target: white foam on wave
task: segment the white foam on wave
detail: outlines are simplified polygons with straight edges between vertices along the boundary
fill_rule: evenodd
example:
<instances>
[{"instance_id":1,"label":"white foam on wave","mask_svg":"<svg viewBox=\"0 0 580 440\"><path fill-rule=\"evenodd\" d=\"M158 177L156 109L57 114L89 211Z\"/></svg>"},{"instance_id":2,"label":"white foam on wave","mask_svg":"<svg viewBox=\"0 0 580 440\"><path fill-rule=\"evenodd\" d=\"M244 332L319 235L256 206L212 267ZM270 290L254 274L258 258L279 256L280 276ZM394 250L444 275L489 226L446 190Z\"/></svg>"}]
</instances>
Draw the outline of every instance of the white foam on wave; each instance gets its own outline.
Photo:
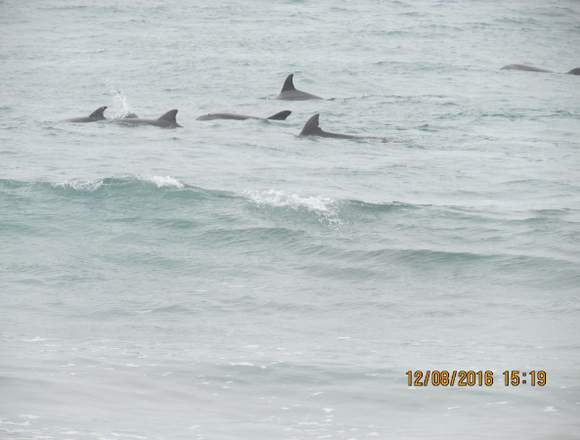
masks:
<instances>
[{"instance_id":1,"label":"white foam on wave","mask_svg":"<svg viewBox=\"0 0 580 440\"><path fill-rule=\"evenodd\" d=\"M158 188L167 187L183 188L184 184L178 180L170 176L155 176L148 178L143 179L155 184Z\"/></svg>"},{"instance_id":2,"label":"white foam on wave","mask_svg":"<svg viewBox=\"0 0 580 440\"><path fill-rule=\"evenodd\" d=\"M336 201L331 198L323 196L303 196L296 194L273 189L262 191L246 191L245 193L253 202L259 206L268 206L284 208L289 208L297 211L305 209L318 215L320 219L335 224L339 223L336 210Z\"/></svg>"},{"instance_id":3,"label":"white foam on wave","mask_svg":"<svg viewBox=\"0 0 580 440\"><path fill-rule=\"evenodd\" d=\"M127 176L118 180L122 181L125 180L128 184L131 180L155 184L154 185L158 188L170 187L182 189L185 185L177 179L170 176ZM91 180L83 179L71 179L61 183L52 184L54 187L61 188L68 188L79 191L93 192L101 188L107 179L99 178Z\"/></svg>"},{"instance_id":4,"label":"white foam on wave","mask_svg":"<svg viewBox=\"0 0 580 440\"><path fill-rule=\"evenodd\" d=\"M103 179L88 180L78 179L72 179L65 182L59 183L52 185L58 188L68 188L72 189L76 191L85 191L92 192L98 190L103 184Z\"/></svg>"}]
</instances>

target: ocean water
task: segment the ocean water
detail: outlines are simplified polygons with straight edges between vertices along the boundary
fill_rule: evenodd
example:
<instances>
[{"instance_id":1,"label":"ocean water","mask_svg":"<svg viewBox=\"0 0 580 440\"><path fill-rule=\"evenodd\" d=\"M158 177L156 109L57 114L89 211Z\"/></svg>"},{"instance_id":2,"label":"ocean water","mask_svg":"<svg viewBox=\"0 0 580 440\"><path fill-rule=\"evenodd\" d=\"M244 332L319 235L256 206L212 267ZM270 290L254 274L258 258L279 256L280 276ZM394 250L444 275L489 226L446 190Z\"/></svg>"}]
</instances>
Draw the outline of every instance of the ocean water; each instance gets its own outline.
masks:
<instances>
[{"instance_id":1,"label":"ocean water","mask_svg":"<svg viewBox=\"0 0 580 440\"><path fill-rule=\"evenodd\" d=\"M525 63L563 73L580 65L580 1L307 1L158 1L2 0L0 10L0 438L24 440L335 439L580 439L580 77L570 75L499 70L504 64ZM406 370L494 370L493 387L407 387ZM131 111L150 118L177 107L181 129L130 128L108 123L69 124L65 118L87 115L103 104L109 118ZM330 131L388 137L389 142L298 138L305 120L320 111L322 127ZM285 121L195 121L203 113L225 111L265 116L287 108L294 113ZM546 370L546 387L504 387L503 370ZM287 74L294 73L296 87L326 98L319 101L287 102L274 100Z\"/></svg>"}]
</instances>

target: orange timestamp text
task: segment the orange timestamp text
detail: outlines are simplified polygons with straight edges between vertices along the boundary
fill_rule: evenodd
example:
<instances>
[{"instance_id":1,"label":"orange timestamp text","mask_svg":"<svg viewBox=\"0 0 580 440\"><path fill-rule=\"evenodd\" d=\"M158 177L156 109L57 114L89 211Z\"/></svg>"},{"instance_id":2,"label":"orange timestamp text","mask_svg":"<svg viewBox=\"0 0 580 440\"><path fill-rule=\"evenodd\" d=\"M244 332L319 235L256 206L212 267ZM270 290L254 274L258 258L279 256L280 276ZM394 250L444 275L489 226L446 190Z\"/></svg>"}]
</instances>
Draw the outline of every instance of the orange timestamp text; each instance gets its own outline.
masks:
<instances>
[{"instance_id":1,"label":"orange timestamp text","mask_svg":"<svg viewBox=\"0 0 580 440\"><path fill-rule=\"evenodd\" d=\"M492 387L495 383L494 371L490 370L407 370L405 373L408 387L425 387L429 386L438 387ZM499 382L506 386L516 387L527 385L534 387L544 387L547 383L547 373L543 370L504 370L501 374L503 380Z\"/></svg>"}]
</instances>

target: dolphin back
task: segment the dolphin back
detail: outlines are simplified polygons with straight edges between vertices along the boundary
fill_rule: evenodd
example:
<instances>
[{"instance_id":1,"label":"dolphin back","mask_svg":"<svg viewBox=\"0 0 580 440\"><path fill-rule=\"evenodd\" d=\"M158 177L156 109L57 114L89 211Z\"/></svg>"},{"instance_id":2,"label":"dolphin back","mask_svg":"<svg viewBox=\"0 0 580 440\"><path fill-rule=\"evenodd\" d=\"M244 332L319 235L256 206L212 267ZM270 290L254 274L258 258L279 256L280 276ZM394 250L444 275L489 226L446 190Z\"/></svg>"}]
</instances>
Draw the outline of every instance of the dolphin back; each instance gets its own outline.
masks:
<instances>
[{"instance_id":1,"label":"dolphin back","mask_svg":"<svg viewBox=\"0 0 580 440\"><path fill-rule=\"evenodd\" d=\"M103 113L107 108L107 106L102 106L97 109L89 115L89 118L93 120L104 120L105 118Z\"/></svg>"},{"instance_id":2,"label":"dolphin back","mask_svg":"<svg viewBox=\"0 0 580 440\"><path fill-rule=\"evenodd\" d=\"M294 74L289 74L286 79L283 85L282 89L280 93L276 99L289 100L299 100L322 99L320 97L300 90L296 89L293 82L293 78Z\"/></svg>"},{"instance_id":3,"label":"dolphin back","mask_svg":"<svg viewBox=\"0 0 580 440\"><path fill-rule=\"evenodd\" d=\"M177 109L173 109L164 114L160 117L157 120L169 122L173 124L177 123L176 119L176 115L178 111Z\"/></svg>"},{"instance_id":4,"label":"dolphin back","mask_svg":"<svg viewBox=\"0 0 580 440\"><path fill-rule=\"evenodd\" d=\"M294 74L289 74L286 79L283 85L281 92L282 93L284 92L296 90L294 85L293 82L293 78Z\"/></svg>"},{"instance_id":5,"label":"dolphin back","mask_svg":"<svg viewBox=\"0 0 580 440\"><path fill-rule=\"evenodd\" d=\"M540 72L551 73L551 71L531 66L519 64L512 64L504 66L499 70L517 70L521 71Z\"/></svg>"},{"instance_id":6,"label":"dolphin back","mask_svg":"<svg viewBox=\"0 0 580 440\"><path fill-rule=\"evenodd\" d=\"M288 110L284 110L268 117L265 119L272 120L285 120L292 112Z\"/></svg>"},{"instance_id":7,"label":"dolphin back","mask_svg":"<svg viewBox=\"0 0 580 440\"><path fill-rule=\"evenodd\" d=\"M107 106L103 106L101 107L100 107L94 111L88 116L71 118L70 119L66 119L67 122L84 123L88 123L103 120L105 120L103 113L107 108Z\"/></svg>"},{"instance_id":8,"label":"dolphin back","mask_svg":"<svg viewBox=\"0 0 580 440\"><path fill-rule=\"evenodd\" d=\"M300 136L307 136L311 135L320 134L322 130L320 129L319 124L319 115L318 113L314 115L306 122L300 134Z\"/></svg>"},{"instance_id":9,"label":"dolphin back","mask_svg":"<svg viewBox=\"0 0 580 440\"><path fill-rule=\"evenodd\" d=\"M176 115L179 111L176 109L172 109L157 119L156 123L152 124L164 127L170 127L172 128L177 127L181 127L182 126L178 124L176 120Z\"/></svg>"}]
</instances>

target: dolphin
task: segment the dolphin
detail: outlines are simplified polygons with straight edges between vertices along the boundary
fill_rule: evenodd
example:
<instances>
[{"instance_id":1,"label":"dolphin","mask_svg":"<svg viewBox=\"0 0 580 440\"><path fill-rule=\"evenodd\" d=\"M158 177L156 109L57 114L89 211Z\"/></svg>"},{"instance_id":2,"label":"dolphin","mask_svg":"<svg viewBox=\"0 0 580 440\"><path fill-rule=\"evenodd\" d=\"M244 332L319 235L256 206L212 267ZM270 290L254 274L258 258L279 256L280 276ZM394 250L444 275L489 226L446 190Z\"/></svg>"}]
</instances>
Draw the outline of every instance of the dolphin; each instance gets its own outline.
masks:
<instances>
[{"instance_id":1,"label":"dolphin","mask_svg":"<svg viewBox=\"0 0 580 440\"><path fill-rule=\"evenodd\" d=\"M197 120L205 121L218 119L235 120L245 120L249 119L262 120L285 120L292 112L288 110L284 110L265 118L259 117L240 114L224 113L212 113L200 116Z\"/></svg>"},{"instance_id":2,"label":"dolphin","mask_svg":"<svg viewBox=\"0 0 580 440\"><path fill-rule=\"evenodd\" d=\"M97 109L88 116L86 117L81 117L71 118L66 120L67 122L82 123L94 122L98 121L105 120L103 113L107 108L107 106L102 106Z\"/></svg>"},{"instance_id":3,"label":"dolphin","mask_svg":"<svg viewBox=\"0 0 580 440\"><path fill-rule=\"evenodd\" d=\"M172 128L181 127L176 120L177 108L169 111L157 119L152 119L133 117L127 117L119 119L114 120L114 122L126 125L151 125L164 128Z\"/></svg>"},{"instance_id":4,"label":"dolphin","mask_svg":"<svg viewBox=\"0 0 580 440\"><path fill-rule=\"evenodd\" d=\"M530 66L523 65L519 64L512 64L504 66L499 70L518 70L522 71L539 72L554 73L551 71L547 70Z\"/></svg>"},{"instance_id":5,"label":"dolphin","mask_svg":"<svg viewBox=\"0 0 580 440\"><path fill-rule=\"evenodd\" d=\"M525 65L515 64L512 64L504 66L499 70L515 70L535 72L556 73L552 71ZM580 75L580 68L575 68L565 73L575 75Z\"/></svg>"},{"instance_id":6,"label":"dolphin","mask_svg":"<svg viewBox=\"0 0 580 440\"><path fill-rule=\"evenodd\" d=\"M296 89L293 83L293 74L289 74L283 85L282 89L280 93L276 98L282 100L300 100L323 99L315 95L305 92Z\"/></svg>"},{"instance_id":7,"label":"dolphin","mask_svg":"<svg viewBox=\"0 0 580 440\"><path fill-rule=\"evenodd\" d=\"M316 136L329 138L348 139L374 139L381 140L386 142L388 139L381 137L367 136L363 136L333 133L322 130L319 126L319 114L317 113L308 119L301 132L299 136L303 137L308 136Z\"/></svg>"}]
</instances>

